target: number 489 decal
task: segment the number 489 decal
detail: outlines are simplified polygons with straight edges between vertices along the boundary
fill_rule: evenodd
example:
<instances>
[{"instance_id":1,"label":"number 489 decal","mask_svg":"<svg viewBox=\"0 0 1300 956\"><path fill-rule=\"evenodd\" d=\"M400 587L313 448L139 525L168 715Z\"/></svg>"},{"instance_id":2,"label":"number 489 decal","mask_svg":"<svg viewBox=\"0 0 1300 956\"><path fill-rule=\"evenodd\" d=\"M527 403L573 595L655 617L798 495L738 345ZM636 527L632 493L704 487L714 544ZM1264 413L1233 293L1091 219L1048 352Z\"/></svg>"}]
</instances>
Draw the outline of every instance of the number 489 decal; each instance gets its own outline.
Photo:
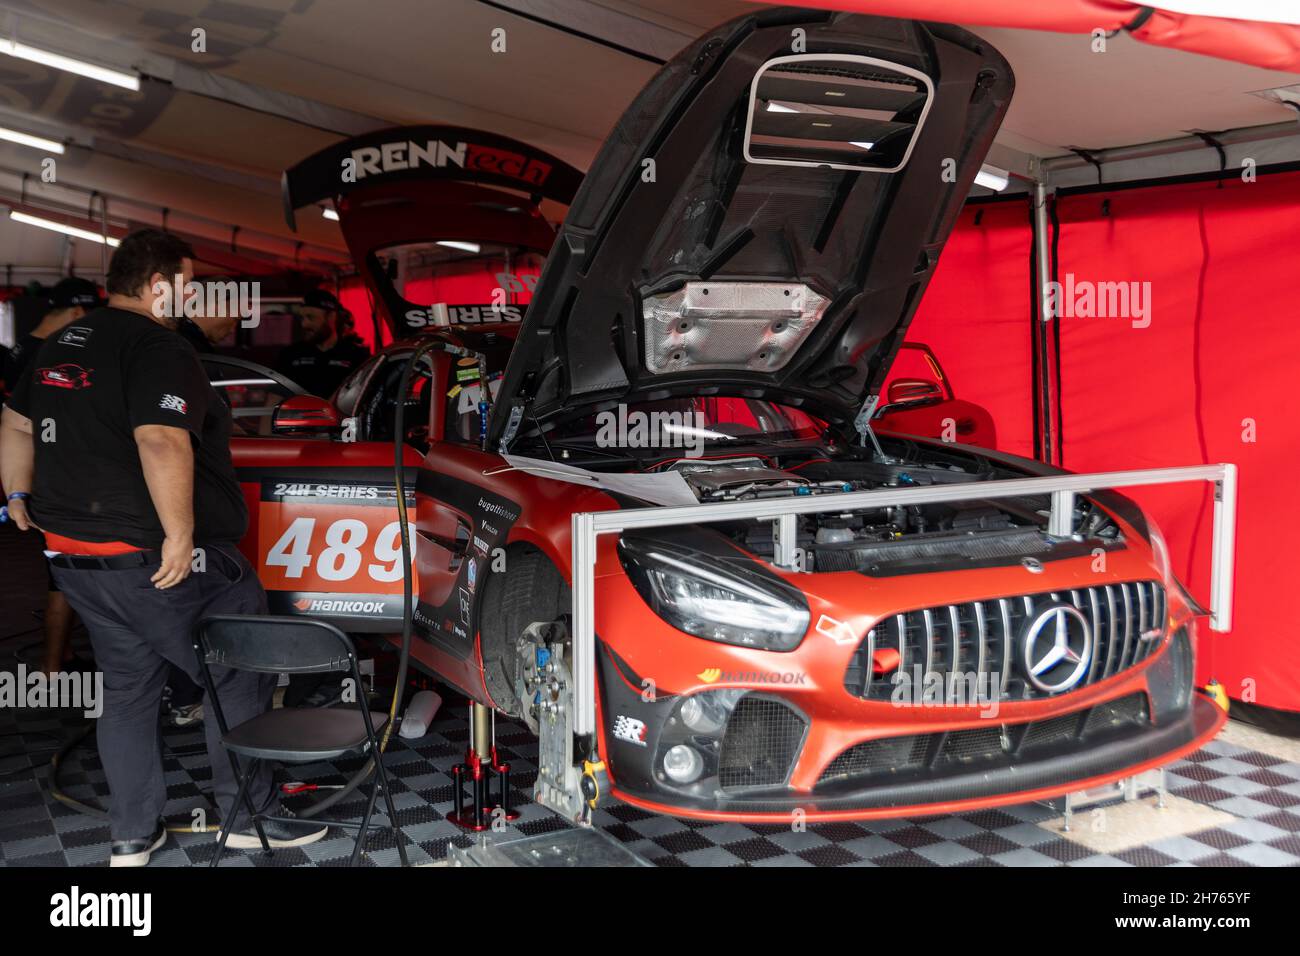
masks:
<instances>
[{"instance_id":1,"label":"number 489 decal","mask_svg":"<svg viewBox=\"0 0 1300 956\"><path fill-rule=\"evenodd\" d=\"M323 549L313 555L313 542L317 520L315 516L295 517L266 555L265 567L282 567L285 578L300 579L313 563L315 576L324 581L337 582L348 581L358 574L364 562L369 577L376 582L390 583L401 580L403 576L399 523L394 521L384 525L367 549L369 528L364 521L352 517L333 520L325 529ZM410 553L414 554L414 541L412 537Z\"/></svg>"}]
</instances>

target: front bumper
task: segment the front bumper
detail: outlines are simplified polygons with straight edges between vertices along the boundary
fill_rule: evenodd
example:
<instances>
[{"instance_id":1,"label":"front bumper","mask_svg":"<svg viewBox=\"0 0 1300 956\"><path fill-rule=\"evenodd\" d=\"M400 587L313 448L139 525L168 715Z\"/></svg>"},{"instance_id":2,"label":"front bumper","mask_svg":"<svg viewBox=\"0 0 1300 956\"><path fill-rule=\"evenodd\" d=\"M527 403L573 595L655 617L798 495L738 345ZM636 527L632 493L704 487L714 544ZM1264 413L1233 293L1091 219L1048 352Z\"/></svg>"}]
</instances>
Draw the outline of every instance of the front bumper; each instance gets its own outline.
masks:
<instances>
[{"instance_id":1,"label":"front bumper","mask_svg":"<svg viewBox=\"0 0 1300 956\"><path fill-rule=\"evenodd\" d=\"M1059 706L1035 718L942 729L916 725L911 733L869 740L846 750L823 768L812 787L792 787L790 771L807 739L808 718L779 689L743 691L732 717L748 702L748 719L769 721L729 740L734 724L729 722L718 749L717 776L698 786L683 786L665 778L661 756L673 743L690 739L681 717L682 698L645 699L632 691L641 684L620 659L606 648L602 656L602 710L619 728L607 749L613 795L627 803L660 813L704 819L788 823L797 812L809 820L845 820L949 813L1050 798L1117 780L1173 761L1212 740L1227 716L1207 697L1191 692L1191 648L1186 634L1180 634L1139 674L1102 697L1081 698L1076 707L1063 711ZM749 748L741 764L757 771L748 777L733 772L727 748ZM771 772L764 779L762 762L752 763L755 754L768 755ZM628 727L639 728L639 740L627 733Z\"/></svg>"},{"instance_id":2,"label":"front bumper","mask_svg":"<svg viewBox=\"0 0 1300 956\"><path fill-rule=\"evenodd\" d=\"M896 784L876 784L833 793L800 793L782 789L710 800L673 797L671 802L662 802L662 793L635 792L616 784L610 792L621 801L657 812L698 819L731 819L743 822L789 823L795 811L801 811L807 820L862 819L943 814L1046 799L1112 782L1168 763L1200 748L1216 735L1226 720L1226 713L1207 698L1198 694L1183 717L1167 726L1155 727L1100 745L1089 745L1086 749L943 778L924 778Z\"/></svg>"}]
</instances>

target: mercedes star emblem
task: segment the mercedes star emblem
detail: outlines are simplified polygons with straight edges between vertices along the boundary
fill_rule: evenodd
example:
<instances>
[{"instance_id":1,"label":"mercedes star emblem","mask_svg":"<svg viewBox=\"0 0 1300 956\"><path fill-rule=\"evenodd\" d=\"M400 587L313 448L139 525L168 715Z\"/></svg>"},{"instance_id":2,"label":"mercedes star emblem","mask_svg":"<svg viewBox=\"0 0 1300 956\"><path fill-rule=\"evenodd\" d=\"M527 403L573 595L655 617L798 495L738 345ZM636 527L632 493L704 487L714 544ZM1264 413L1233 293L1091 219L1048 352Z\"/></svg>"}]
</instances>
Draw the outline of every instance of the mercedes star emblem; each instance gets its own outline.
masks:
<instances>
[{"instance_id":1,"label":"mercedes star emblem","mask_svg":"<svg viewBox=\"0 0 1300 956\"><path fill-rule=\"evenodd\" d=\"M1078 609L1068 604L1054 603L1041 609L1029 620L1024 637L1023 654L1026 675L1033 686L1049 694L1059 693L1075 686L1087 674L1092 654L1092 635L1088 621Z\"/></svg>"}]
</instances>

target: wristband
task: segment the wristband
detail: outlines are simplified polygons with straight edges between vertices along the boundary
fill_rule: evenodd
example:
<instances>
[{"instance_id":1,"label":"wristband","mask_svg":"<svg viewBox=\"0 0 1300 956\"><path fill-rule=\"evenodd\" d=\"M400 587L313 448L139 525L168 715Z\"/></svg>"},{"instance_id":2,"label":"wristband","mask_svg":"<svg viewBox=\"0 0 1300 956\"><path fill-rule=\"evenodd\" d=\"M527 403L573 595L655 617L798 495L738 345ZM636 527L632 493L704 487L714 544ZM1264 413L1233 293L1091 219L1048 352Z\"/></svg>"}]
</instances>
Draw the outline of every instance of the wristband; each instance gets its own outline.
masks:
<instances>
[{"instance_id":1,"label":"wristband","mask_svg":"<svg viewBox=\"0 0 1300 956\"><path fill-rule=\"evenodd\" d=\"M30 498L30 493L26 492L13 492L7 495L7 501L20 500L25 500ZM10 519L9 511L7 506L0 506L0 524L7 523Z\"/></svg>"}]
</instances>

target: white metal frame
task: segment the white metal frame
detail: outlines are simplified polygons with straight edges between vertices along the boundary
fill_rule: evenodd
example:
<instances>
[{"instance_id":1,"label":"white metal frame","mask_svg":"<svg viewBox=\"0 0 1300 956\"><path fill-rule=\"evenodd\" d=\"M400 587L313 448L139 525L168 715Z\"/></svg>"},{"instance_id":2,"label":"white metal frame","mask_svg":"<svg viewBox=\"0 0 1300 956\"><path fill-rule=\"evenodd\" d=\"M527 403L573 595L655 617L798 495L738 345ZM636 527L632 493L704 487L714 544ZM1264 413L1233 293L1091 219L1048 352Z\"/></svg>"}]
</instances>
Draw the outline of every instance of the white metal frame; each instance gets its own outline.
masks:
<instances>
[{"instance_id":1,"label":"white metal frame","mask_svg":"<svg viewBox=\"0 0 1300 956\"><path fill-rule=\"evenodd\" d=\"M1199 481L1211 482L1215 487L1213 530L1210 628L1221 633L1231 629L1237 485L1237 466L1224 464L983 481L775 499L716 503L679 507L653 507L572 515L572 619L574 695L573 732L586 735L595 732L596 661L594 624L595 566L598 537L628 530L741 520L773 520L774 553L783 567L798 568L800 559L795 545L796 515L855 509L892 507L1046 494L1052 499L1048 533L1065 538L1071 534L1075 496L1106 489Z\"/></svg>"}]
</instances>

